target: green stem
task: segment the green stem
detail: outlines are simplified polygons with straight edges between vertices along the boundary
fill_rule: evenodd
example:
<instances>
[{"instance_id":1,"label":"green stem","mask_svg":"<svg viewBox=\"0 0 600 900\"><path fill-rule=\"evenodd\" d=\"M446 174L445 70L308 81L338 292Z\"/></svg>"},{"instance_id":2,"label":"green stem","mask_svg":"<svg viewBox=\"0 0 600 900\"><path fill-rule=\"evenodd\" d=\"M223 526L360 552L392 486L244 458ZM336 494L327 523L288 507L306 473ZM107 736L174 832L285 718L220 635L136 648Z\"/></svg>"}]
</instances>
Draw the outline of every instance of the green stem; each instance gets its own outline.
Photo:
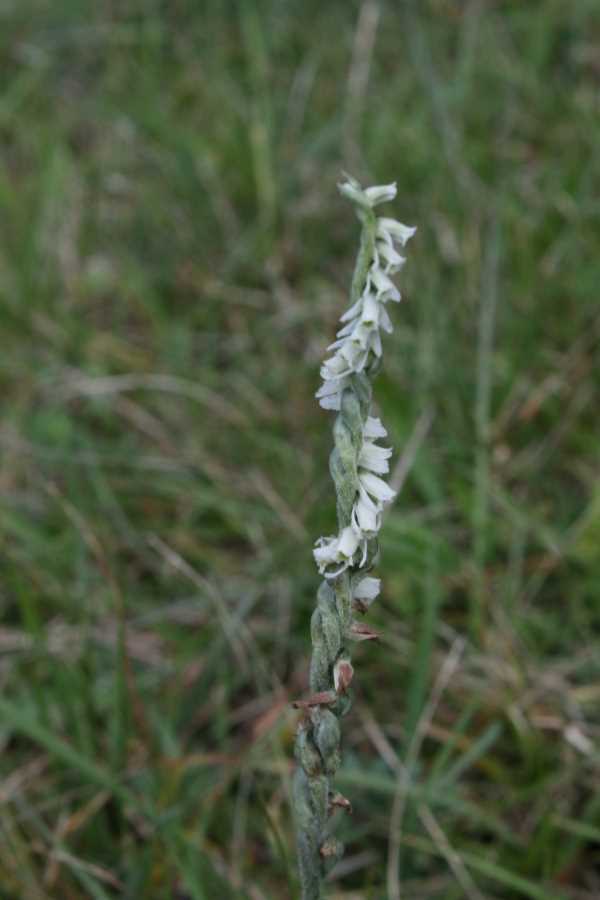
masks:
<instances>
[{"instance_id":1,"label":"green stem","mask_svg":"<svg viewBox=\"0 0 600 900\"><path fill-rule=\"evenodd\" d=\"M373 258L375 244L376 218L373 209L365 209L361 211L361 217L363 225L359 250L352 279L350 301L351 305L357 302L363 291L365 284L369 268Z\"/></svg>"},{"instance_id":2,"label":"green stem","mask_svg":"<svg viewBox=\"0 0 600 900\"><path fill-rule=\"evenodd\" d=\"M313 706L305 713L298 727L295 750L298 766L294 776L293 799L302 900L324 900L323 883L327 862L335 862L342 852L342 846L326 835L333 776L340 763L340 734L339 719L347 713L351 703L349 694L340 694L331 707ZM352 621L351 571L347 570L331 583L325 580L319 588L318 603L311 620L313 651L311 661L311 689L314 693L335 691L334 665L341 656L349 660L348 634ZM348 525L358 486L357 463L361 447L363 426L370 407L371 388L368 378L364 373L353 377L342 399L341 410L334 424L334 447L330 461L331 472L335 485L337 498L338 526L340 530ZM361 241L351 285L351 305L357 302L363 292L375 249L376 219L372 209L362 209L360 213L362 224Z\"/></svg>"}]
</instances>

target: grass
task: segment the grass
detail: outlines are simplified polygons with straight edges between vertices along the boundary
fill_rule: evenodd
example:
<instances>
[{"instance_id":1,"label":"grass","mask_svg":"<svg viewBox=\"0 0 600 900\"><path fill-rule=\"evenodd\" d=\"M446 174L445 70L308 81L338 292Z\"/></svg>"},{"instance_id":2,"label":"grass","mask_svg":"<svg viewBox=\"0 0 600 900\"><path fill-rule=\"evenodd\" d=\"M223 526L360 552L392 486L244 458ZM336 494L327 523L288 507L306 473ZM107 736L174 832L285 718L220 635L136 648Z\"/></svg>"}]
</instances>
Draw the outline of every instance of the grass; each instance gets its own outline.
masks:
<instances>
[{"instance_id":1,"label":"grass","mask_svg":"<svg viewBox=\"0 0 600 900\"><path fill-rule=\"evenodd\" d=\"M432 0L395 4L243 2L6 2L0 10L0 278L1 498L0 899L9 900L108 898L269 900L297 896L288 797L294 723L289 701L306 689L309 619L317 583L310 542L334 527L333 497L326 466L330 420L314 402L319 363L346 298L358 231L334 186L344 166L366 181L399 180L397 216L420 227L402 281L404 295L377 392L397 454L402 493L384 525L381 570L385 592L368 620L385 633L379 645L357 650L358 696L345 728L345 761L338 783L352 799L354 815L338 824L348 851L331 884L332 898L389 900L387 862L393 852L403 898L591 900L600 893L599 629L600 519L597 411L600 398L598 67L600 16L592 0L571 4Z\"/></svg>"}]
</instances>

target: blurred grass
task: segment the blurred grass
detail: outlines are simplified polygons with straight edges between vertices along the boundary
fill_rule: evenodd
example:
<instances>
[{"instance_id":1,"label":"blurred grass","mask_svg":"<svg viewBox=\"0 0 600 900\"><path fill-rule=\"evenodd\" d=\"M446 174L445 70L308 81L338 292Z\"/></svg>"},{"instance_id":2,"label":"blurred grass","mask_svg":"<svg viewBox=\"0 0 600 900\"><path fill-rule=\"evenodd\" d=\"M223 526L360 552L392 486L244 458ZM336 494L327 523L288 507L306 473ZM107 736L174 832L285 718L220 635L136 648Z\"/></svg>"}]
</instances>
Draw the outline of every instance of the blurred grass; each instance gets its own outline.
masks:
<instances>
[{"instance_id":1,"label":"blurred grass","mask_svg":"<svg viewBox=\"0 0 600 900\"><path fill-rule=\"evenodd\" d=\"M0 8L0 95L1 503L0 898L18 898L273 898L296 896L288 797L294 721L288 700L305 690L309 619L317 583L310 542L332 529L334 512L327 468L330 419L314 405L319 362L344 305L358 234L334 186L343 166L367 181L400 181L394 215L418 225L377 395L397 453L402 492L385 525L381 568L385 594L369 619L385 633L380 646L358 649L359 694L345 728L345 762L339 784L352 796L355 816L339 824L348 848L331 896L380 900L388 895L387 852L396 845L403 898L594 898L600 894L599 716L600 467L598 458L600 215L600 16L596 2L484 3L478 0L387 3L177 2L6 1ZM449 655L460 651L453 673L435 698ZM401 831L388 832L401 802Z\"/></svg>"}]
</instances>

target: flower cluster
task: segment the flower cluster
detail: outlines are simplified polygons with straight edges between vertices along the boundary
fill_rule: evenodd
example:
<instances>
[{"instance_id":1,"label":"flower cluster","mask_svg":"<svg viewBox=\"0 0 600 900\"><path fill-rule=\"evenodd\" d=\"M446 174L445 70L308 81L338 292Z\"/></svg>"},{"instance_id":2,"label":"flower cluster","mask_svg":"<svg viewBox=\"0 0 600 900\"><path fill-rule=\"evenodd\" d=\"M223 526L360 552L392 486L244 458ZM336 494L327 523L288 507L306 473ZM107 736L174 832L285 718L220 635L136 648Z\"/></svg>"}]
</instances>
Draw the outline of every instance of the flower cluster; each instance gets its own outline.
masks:
<instances>
[{"instance_id":1,"label":"flower cluster","mask_svg":"<svg viewBox=\"0 0 600 900\"><path fill-rule=\"evenodd\" d=\"M385 437L387 432L378 418L368 417L363 429L362 444L359 454L357 471L358 488L351 515L351 524L341 530L337 536L319 538L313 553L320 572L328 578L336 577L352 564L355 555L360 554L359 567L363 567L366 561L368 540L376 536L380 528L383 509L395 497L395 493L380 476L389 472L389 458L392 452L391 448L383 447L376 443L376 438Z\"/></svg>"},{"instance_id":2,"label":"flower cluster","mask_svg":"<svg viewBox=\"0 0 600 900\"><path fill-rule=\"evenodd\" d=\"M375 242L372 259L361 296L341 317L343 327L336 333L337 340L327 348L335 353L323 363L320 372L323 382L316 395L324 409L339 410L343 391L348 386L350 374L364 371L372 355L381 358L382 350L380 328L389 333L394 329L386 308L387 301L400 302L401 296L390 277L400 270L406 259L396 251L395 244L404 247L416 230L390 218L376 218ZM372 207L384 201L393 199L396 194L396 184L373 187L363 191L353 179L340 186L342 192L360 206Z\"/></svg>"},{"instance_id":3,"label":"flower cluster","mask_svg":"<svg viewBox=\"0 0 600 900\"><path fill-rule=\"evenodd\" d=\"M371 257L360 298L341 316L342 327L336 335L337 339L328 349L335 352L321 366L322 384L316 395L322 408L340 411L342 394L349 385L352 374L364 372L374 358L381 358L382 348L380 329L390 333L393 327L385 306L388 301L398 302L402 297L389 276L399 271L405 261L396 249L396 245L404 246L417 230L393 219L383 217L374 219L374 238ZM350 522L338 535L319 539L314 550L314 557L320 572L327 578L335 578L356 561L361 569L366 563L368 541L376 536L380 528L383 509L394 498L395 493L380 476L388 472L392 449L378 445L377 440L388 434L378 418L368 417L363 427L362 440L357 462L357 490ZM378 204L395 198L397 185L393 184L362 189L354 179L348 179L339 189L361 209L370 210ZM357 583L354 590L354 597L370 602L378 593L378 580L370 578Z\"/></svg>"}]
</instances>

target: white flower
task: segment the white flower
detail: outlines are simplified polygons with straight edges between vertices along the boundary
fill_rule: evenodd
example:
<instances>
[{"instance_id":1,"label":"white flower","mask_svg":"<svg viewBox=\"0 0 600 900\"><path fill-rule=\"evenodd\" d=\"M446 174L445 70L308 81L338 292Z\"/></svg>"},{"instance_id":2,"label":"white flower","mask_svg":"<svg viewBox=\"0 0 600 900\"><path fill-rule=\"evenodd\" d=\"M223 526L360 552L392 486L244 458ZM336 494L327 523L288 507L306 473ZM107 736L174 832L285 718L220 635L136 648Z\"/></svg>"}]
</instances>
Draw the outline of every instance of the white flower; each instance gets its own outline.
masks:
<instances>
[{"instance_id":1,"label":"white flower","mask_svg":"<svg viewBox=\"0 0 600 900\"><path fill-rule=\"evenodd\" d=\"M388 274L395 274L404 264L406 260L395 249L392 244L381 240L376 242L376 250L380 256L382 256L385 261L385 266L384 271Z\"/></svg>"},{"instance_id":2,"label":"white flower","mask_svg":"<svg viewBox=\"0 0 600 900\"><path fill-rule=\"evenodd\" d=\"M340 317L340 322L346 322L355 317L359 313L362 306L363 300L362 296Z\"/></svg>"},{"instance_id":3,"label":"white flower","mask_svg":"<svg viewBox=\"0 0 600 900\"><path fill-rule=\"evenodd\" d=\"M317 392L316 395L322 408L330 410L335 410L339 411L341 407L341 399L343 392L350 382L348 376L340 378L325 380Z\"/></svg>"},{"instance_id":4,"label":"white flower","mask_svg":"<svg viewBox=\"0 0 600 900\"><path fill-rule=\"evenodd\" d=\"M395 181L394 183L367 188L364 192L370 203L373 207L381 203L386 202L395 198L397 193L397 187Z\"/></svg>"},{"instance_id":5,"label":"white flower","mask_svg":"<svg viewBox=\"0 0 600 900\"><path fill-rule=\"evenodd\" d=\"M353 598L370 603L379 595L380 589L380 579L374 577L366 576L359 580L353 588Z\"/></svg>"},{"instance_id":6,"label":"white flower","mask_svg":"<svg viewBox=\"0 0 600 900\"><path fill-rule=\"evenodd\" d=\"M337 184L340 193L356 204L363 207L370 207L370 202L365 192L361 187L358 181L351 177L345 174L346 181Z\"/></svg>"},{"instance_id":7,"label":"white flower","mask_svg":"<svg viewBox=\"0 0 600 900\"><path fill-rule=\"evenodd\" d=\"M369 439L375 439L387 436L387 431L379 418L369 416L366 420L363 433L363 437Z\"/></svg>"},{"instance_id":8,"label":"white flower","mask_svg":"<svg viewBox=\"0 0 600 900\"><path fill-rule=\"evenodd\" d=\"M343 391L351 374L362 372L368 366L371 356L380 357L382 353L381 330L391 334L393 326L385 305L388 301L399 302L402 296L389 276L400 270L405 260L396 250L395 243L404 246L416 229L405 225L390 218L377 218L376 223L376 238L373 258L367 274L363 292L356 302L341 316L342 327L337 332L336 339L327 349L333 353L321 366L321 376L324 382L316 395L322 407L326 409L339 410ZM339 190L361 206L372 206L396 196L396 184L377 186L363 190L355 180L348 177Z\"/></svg>"},{"instance_id":9,"label":"white flower","mask_svg":"<svg viewBox=\"0 0 600 900\"><path fill-rule=\"evenodd\" d=\"M322 364L320 372L323 382L316 395L324 409L340 410L343 392L350 384L352 375L363 371L372 359L382 355L381 331L392 332L392 324L386 308L387 301L399 302L401 296L390 276L399 271L405 261L395 246L404 246L417 230L390 218L377 218L375 226L375 243L372 260L368 269L362 294L340 318L341 326L328 350L332 354ZM357 486L349 523L338 535L319 539L313 552L319 571L327 578L335 578L350 567L363 567L367 557L368 541L378 535L384 507L393 500L396 494L380 476L388 473L391 449L375 443L378 439L386 437L387 432L378 418L369 416L364 423L360 450L357 457ZM363 208L371 208L396 196L396 183L363 189L357 181L349 177L339 186L341 193ZM364 578L356 584L354 595L357 599L370 601L378 594L379 579Z\"/></svg>"},{"instance_id":10,"label":"white flower","mask_svg":"<svg viewBox=\"0 0 600 900\"><path fill-rule=\"evenodd\" d=\"M338 536L317 539L313 554L320 573L327 578L334 578L343 572L352 562L355 555L359 548L363 551L360 566L363 566L366 559L366 541L363 535L354 530L351 526L346 526Z\"/></svg>"},{"instance_id":11,"label":"white flower","mask_svg":"<svg viewBox=\"0 0 600 900\"><path fill-rule=\"evenodd\" d=\"M327 381L331 381L342 377L348 373L348 366L341 354L337 354L332 357L324 361L321 367L320 372L322 378ZM331 349L335 346L333 345L328 349Z\"/></svg>"},{"instance_id":12,"label":"white flower","mask_svg":"<svg viewBox=\"0 0 600 900\"><path fill-rule=\"evenodd\" d=\"M370 498L364 487L359 486L358 496L354 504L352 512L352 525L356 532L371 537L375 536L379 530L381 523L381 507Z\"/></svg>"},{"instance_id":13,"label":"white flower","mask_svg":"<svg viewBox=\"0 0 600 900\"><path fill-rule=\"evenodd\" d=\"M404 247L408 241L416 232L416 227L407 226L391 218L381 217L377 219L376 233L377 237L390 244L396 241Z\"/></svg>"},{"instance_id":14,"label":"white flower","mask_svg":"<svg viewBox=\"0 0 600 900\"><path fill-rule=\"evenodd\" d=\"M401 298L400 293L388 275L380 267L372 267L368 276L372 284L375 288L377 297L381 298L383 302L389 299L398 302Z\"/></svg>"},{"instance_id":15,"label":"white flower","mask_svg":"<svg viewBox=\"0 0 600 900\"><path fill-rule=\"evenodd\" d=\"M369 440L364 440L359 456L358 462L359 466L377 474L386 474L389 470L389 465L388 460L392 454L391 448L382 447Z\"/></svg>"},{"instance_id":16,"label":"white flower","mask_svg":"<svg viewBox=\"0 0 600 900\"><path fill-rule=\"evenodd\" d=\"M396 497L396 492L391 488L382 479L368 471L361 471L359 474L359 480L362 486L369 495L383 506L391 502Z\"/></svg>"},{"instance_id":17,"label":"white flower","mask_svg":"<svg viewBox=\"0 0 600 900\"><path fill-rule=\"evenodd\" d=\"M372 208L381 203L386 202L395 198L397 192L396 183L371 187L366 189L362 189L359 183L354 179L346 175L346 181L338 184L338 188L343 195L358 205L364 207Z\"/></svg>"},{"instance_id":18,"label":"white flower","mask_svg":"<svg viewBox=\"0 0 600 900\"><path fill-rule=\"evenodd\" d=\"M368 540L376 536L380 528L383 509L397 495L379 475L386 474L389 470L389 459L392 453L391 448L383 447L374 442L376 438L385 437L387 433L378 418L368 417L363 428L363 439L357 462L358 485L351 515L351 524L340 531L339 535L319 539L313 552L319 571L327 578L335 578L352 565L359 550L362 556L359 566L363 566L366 559ZM324 399L330 401L331 395Z\"/></svg>"},{"instance_id":19,"label":"white flower","mask_svg":"<svg viewBox=\"0 0 600 900\"><path fill-rule=\"evenodd\" d=\"M383 509L395 496L395 492L378 476L389 472L389 459L392 454L391 448L381 446L374 442L376 438L383 437L387 434L379 419L368 417L363 429L363 438L357 461L358 477L358 488L352 511L351 522L354 530L368 538L374 537L380 529Z\"/></svg>"},{"instance_id":20,"label":"white flower","mask_svg":"<svg viewBox=\"0 0 600 900\"><path fill-rule=\"evenodd\" d=\"M361 323L375 327L377 326L379 319L379 311L380 307L375 296L372 293L368 292L363 295L363 302L360 317Z\"/></svg>"}]
</instances>

